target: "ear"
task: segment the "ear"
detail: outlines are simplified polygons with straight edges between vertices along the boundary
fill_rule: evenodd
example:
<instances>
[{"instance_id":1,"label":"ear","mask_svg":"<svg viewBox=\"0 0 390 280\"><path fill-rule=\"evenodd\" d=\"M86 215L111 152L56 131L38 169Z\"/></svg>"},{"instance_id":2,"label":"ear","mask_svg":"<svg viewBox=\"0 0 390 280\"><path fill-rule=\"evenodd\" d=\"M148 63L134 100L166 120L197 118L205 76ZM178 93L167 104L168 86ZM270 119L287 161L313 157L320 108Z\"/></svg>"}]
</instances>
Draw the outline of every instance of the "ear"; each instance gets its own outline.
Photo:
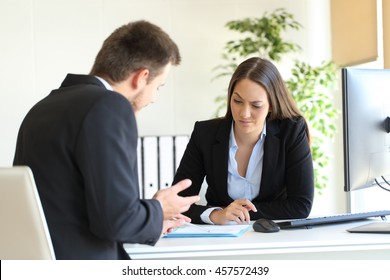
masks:
<instances>
[{"instance_id":1,"label":"ear","mask_svg":"<svg viewBox=\"0 0 390 280\"><path fill-rule=\"evenodd\" d=\"M139 90L143 88L148 82L149 74L149 70L145 68L141 69L140 69L135 72L132 79L131 80L132 86L135 90Z\"/></svg>"}]
</instances>

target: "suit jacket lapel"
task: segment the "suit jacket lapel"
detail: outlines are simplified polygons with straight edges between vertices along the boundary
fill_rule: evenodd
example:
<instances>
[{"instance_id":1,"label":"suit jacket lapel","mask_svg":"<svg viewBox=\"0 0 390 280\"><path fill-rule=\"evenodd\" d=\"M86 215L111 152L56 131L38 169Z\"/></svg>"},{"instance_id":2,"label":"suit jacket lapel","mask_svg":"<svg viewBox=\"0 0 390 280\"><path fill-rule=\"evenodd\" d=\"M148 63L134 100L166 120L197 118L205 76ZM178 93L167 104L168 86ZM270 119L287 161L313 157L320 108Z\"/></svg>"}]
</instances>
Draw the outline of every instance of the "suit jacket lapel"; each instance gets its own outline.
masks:
<instances>
[{"instance_id":1,"label":"suit jacket lapel","mask_svg":"<svg viewBox=\"0 0 390 280\"><path fill-rule=\"evenodd\" d=\"M263 197L267 195L271 191L269 182L273 182L274 181L272 177L276 174L275 170L276 162L279 156L279 150L280 140L278 136L277 136L279 132L279 128L278 121L271 121L267 123L267 132L265 141L264 146L264 152L263 165L262 176L261 180L259 197Z\"/></svg>"},{"instance_id":2,"label":"suit jacket lapel","mask_svg":"<svg viewBox=\"0 0 390 280\"><path fill-rule=\"evenodd\" d=\"M231 128L231 121L223 120L221 124L218 129L216 136L216 142L212 148L212 152L213 168L214 172L213 179L219 195L221 199L225 201L225 203L229 203L233 200L228 196L227 186L228 170L229 148L229 136Z\"/></svg>"}]
</instances>

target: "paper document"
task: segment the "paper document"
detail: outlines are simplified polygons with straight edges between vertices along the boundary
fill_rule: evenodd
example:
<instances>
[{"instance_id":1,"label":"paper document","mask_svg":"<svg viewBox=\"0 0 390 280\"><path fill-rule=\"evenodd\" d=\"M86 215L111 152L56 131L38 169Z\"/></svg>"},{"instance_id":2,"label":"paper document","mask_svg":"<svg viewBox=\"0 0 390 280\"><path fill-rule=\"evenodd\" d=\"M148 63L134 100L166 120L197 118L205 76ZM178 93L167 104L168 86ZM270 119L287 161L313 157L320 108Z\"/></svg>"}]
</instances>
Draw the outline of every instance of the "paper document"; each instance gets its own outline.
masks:
<instances>
[{"instance_id":1,"label":"paper document","mask_svg":"<svg viewBox=\"0 0 390 280\"><path fill-rule=\"evenodd\" d=\"M166 238L173 238L194 237L239 237L248 230L252 226L247 224L245 225L194 225L190 224L181 227L168 234L163 237Z\"/></svg>"}]
</instances>

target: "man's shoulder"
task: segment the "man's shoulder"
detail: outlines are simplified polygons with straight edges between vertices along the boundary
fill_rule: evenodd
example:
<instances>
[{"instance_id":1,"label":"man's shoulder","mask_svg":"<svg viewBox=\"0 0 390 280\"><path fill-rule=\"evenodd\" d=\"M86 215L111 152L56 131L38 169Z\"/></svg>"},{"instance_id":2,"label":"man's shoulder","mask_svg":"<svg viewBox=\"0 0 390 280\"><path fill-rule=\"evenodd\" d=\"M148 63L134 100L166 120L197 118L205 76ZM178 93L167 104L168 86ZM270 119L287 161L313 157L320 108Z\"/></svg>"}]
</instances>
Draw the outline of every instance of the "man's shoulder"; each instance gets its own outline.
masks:
<instances>
[{"instance_id":1,"label":"man's shoulder","mask_svg":"<svg viewBox=\"0 0 390 280\"><path fill-rule=\"evenodd\" d=\"M60 88L64 88L78 86L84 86L88 85L95 86L100 88L105 89L105 87L103 83L96 77L91 75L78 74L74 74L68 73L65 78L61 84Z\"/></svg>"},{"instance_id":2,"label":"man's shoulder","mask_svg":"<svg viewBox=\"0 0 390 280\"><path fill-rule=\"evenodd\" d=\"M92 113L107 112L129 115L127 114L133 114L132 106L129 101L122 95L114 91L106 89L102 83L98 79L93 76L83 75L72 75L70 78L69 74L59 88L54 90L47 96L41 100L31 108L29 115L34 114L34 115L46 113L55 116L67 116L73 119L82 118Z\"/></svg>"},{"instance_id":3,"label":"man's shoulder","mask_svg":"<svg viewBox=\"0 0 390 280\"><path fill-rule=\"evenodd\" d=\"M129 101L122 95L112 90L106 88L102 82L98 78L94 76L88 75L68 74L62 83L59 89L52 91L51 95L55 96L60 94L62 99L67 99L72 100L76 99L78 104L89 104L99 102L104 102L108 104L114 104L114 106L122 105L129 108L130 104Z\"/></svg>"}]
</instances>

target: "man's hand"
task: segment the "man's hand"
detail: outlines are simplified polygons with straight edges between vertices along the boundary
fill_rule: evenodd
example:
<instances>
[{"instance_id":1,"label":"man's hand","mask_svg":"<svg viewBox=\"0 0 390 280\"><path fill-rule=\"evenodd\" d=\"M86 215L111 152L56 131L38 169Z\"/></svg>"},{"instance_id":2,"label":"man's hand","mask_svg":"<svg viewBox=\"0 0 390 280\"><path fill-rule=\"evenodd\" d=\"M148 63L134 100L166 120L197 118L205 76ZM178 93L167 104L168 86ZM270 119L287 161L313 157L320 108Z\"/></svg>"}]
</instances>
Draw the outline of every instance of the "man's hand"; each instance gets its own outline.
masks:
<instances>
[{"instance_id":1,"label":"man's hand","mask_svg":"<svg viewBox=\"0 0 390 280\"><path fill-rule=\"evenodd\" d=\"M200 196L196 196L182 197L177 194L188 188L192 183L190 179L186 179L179 182L175 185L169 188L163 189L159 191L155 194L153 198L159 200L162 206L164 216L164 220L169 220L174 218L178 215L188 210L190 206L200 200Z\"/></svg>"},{"instance_id":2,"label":"man's hand","mask_svg":"<svg viewBox=\"0 0 390 280\"><path fill-rule=\"evenodd\" d=\"M173 231L175 228L180 227L184 225L188 222L191 222L191 219L188 217L181 214L179 214L172 219L166 220L163 221L163 229L162 234L167 234Z\"/></svg>"}]
</instances>

